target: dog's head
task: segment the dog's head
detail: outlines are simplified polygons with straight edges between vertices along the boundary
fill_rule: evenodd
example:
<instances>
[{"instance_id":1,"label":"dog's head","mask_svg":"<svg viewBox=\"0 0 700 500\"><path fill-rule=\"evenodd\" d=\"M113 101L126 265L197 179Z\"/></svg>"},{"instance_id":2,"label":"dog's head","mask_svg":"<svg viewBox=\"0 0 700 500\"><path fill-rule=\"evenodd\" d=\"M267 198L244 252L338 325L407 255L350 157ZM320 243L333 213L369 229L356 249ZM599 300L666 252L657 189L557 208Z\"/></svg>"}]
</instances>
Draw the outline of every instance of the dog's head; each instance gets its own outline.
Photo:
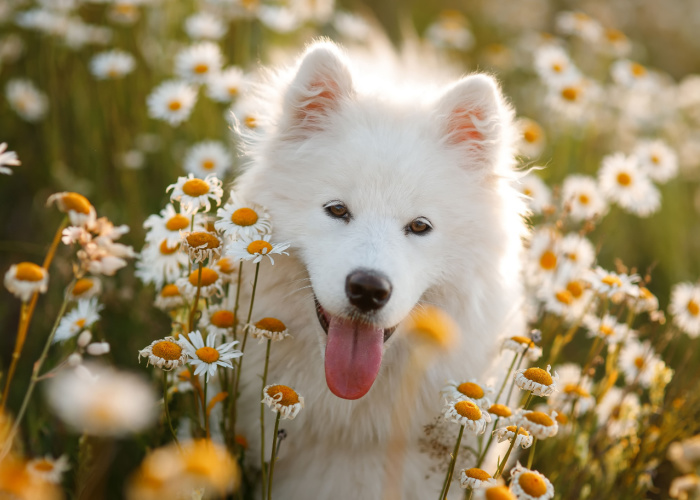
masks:
<instances>
[{"instance_id":1,"label":"dog's head","mask_svg":"<svg viewBox=\"0 0 700 500\"><path fill-rule=\"evenodd\" d=\"M325 370L328 387L337 397L359 399L370 389L378 373L386 343L396 328L433 286L469 279L471 269L497 261L499 233L488 226L499 225L495 201L500 166L504 163L510 114L493 79L484 75L468 76L436 94L398 101L389 96L360 92L343 54L331 43L317 43L307 51L286 89L275 131L265 145L259 172L265 179L267 196L259 201L267 205L274 219L277 239L290 241L309 273L318 319L318 331L325 353Z\"/></svg>"}]
</instances>

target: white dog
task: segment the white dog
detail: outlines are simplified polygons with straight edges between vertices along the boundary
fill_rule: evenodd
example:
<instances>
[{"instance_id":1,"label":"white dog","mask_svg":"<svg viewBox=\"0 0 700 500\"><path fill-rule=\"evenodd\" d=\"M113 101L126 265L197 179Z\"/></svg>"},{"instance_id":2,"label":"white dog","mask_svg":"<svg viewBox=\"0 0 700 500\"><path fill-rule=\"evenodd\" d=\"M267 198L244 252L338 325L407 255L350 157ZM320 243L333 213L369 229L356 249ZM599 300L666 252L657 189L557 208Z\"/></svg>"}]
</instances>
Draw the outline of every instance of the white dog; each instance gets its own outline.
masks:
<instances>
[{"instance_id":1,"label":"white dog","mask_svg":"<svg viewBox=\"0 0 700 500\"><path fill-rule=\"evenodd\" d=\"M294 421L281 421L288 433L275 467L273 497L280 499L377 499L391 496L409 499L438 498L450 452L440 454L438 462L426 447L425 427L443 410L440 390L448 379L486 378L497 357L498 336L519 327L521 238L524 232L523 205L512 184L516 179L511 151L512 113L493 78L482 74L470 75L440 89L381 81L356 69L338 47L327 41L311 45L288 77L271 77L257 92L267 110L255 109L257 129L247 134L244 155L248 165L237 186L244 198L266 206L273 219L273 241L292 243L291 255L261 267L253 319L271 315L284 320L294 338L272 344L268 382L290 385L305 398L305 407ZM422 303L437 304L454 318L461 330L460 341L425 371L414 397L404 409L399 396L417 353L402 324L411 311ZM250 442L251 464L259 463L259 408L264 347L249 344L245 356L239 412L241 428ZM400 484L386 484L397 429L404 429ZM266 410L266 429L273 429L274 415ZM450 440L456 437L458 426L450 423ZM237 109L254 109L255 103L244 103ZM246 283L252 279L252 267L247 267ZM453 484L451 498L462 494Z\"/></svg>"}]
</instances>

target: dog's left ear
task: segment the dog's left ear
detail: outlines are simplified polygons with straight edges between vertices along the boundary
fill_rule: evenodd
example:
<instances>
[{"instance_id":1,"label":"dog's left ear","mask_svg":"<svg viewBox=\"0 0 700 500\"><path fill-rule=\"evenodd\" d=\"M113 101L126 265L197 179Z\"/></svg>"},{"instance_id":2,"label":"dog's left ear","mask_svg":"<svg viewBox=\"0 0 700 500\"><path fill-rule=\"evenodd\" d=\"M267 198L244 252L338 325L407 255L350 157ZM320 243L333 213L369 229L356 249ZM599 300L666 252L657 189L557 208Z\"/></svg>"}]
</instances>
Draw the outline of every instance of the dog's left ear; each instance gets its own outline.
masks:
<instances>
[{"instance_id":1,"label":"dog's left ear","mask_svg":"<svg viewBox=\"0 0 700 500\"><path fill-rule=\"evenodd\" d=\"M283 131L288 138L302 138L323 129L329 117L341 107L344 101L353 95L352 77L344 56L338 47L330 42L317 42L308 49L301 61L296 74L287 91L284 101L284 110L281 124Z\"/></svg>"},{"instance_id":2,"label":"dog's left ear","mask_svg":"<svg viewBox=\"0 0 700 500\"><path fill-rule=\"evenodd\" d=\"M491 168L496 161L504 140L508 117L508 113L500 93L499 86L493 78L483 74L477 74L463 78L448 89L438 102L435 116L444 142L449 147L463 150L465 167L474 169Z\"/></svg>"}]
</instances>

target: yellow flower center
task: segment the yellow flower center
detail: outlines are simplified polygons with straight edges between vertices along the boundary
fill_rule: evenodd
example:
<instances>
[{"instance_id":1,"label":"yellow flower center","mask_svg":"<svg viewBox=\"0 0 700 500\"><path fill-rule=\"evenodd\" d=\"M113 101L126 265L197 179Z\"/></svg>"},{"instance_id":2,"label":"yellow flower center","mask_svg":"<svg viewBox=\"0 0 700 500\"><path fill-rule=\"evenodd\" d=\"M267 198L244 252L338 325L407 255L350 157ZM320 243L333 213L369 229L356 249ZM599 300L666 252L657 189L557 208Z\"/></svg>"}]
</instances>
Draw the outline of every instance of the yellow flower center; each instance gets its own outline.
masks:
<instances>
[{"instance_id":1,"label":"yellow flower center","mask_svg":"<svg viewBox=\"0 0 700 500\"><path fill-rule=\"evenodd\" d=\"M631 63L630 68L632 74L636 77L643 77L647 72L646 68L642 65L638 63Z\"/></svg>"},{"instance_id":2,"label":"yellow flower center","mask_svg":"<svg viewBox=\"0 0 700 500\"><path fill-rule=\"evenodd\" d=\"M185 194L191 197L196 197L204 195L208 193L210 188L208 183L201 179L194 178L188 180L183 184L182 189Z\"/></svg>"},{"instance_id":3,"label":"yellow flower center","mask_svg":"<svg viewBox=\"0 0 700 500\"><path fill-rule=\"evenodd\" d=\"M601 282L611 287L615 286L620 287L622 286L622 282L620 278L618 276L612 275L607 275L601 279Z\"/></svg>"},{"instance_id":4,"label":"yellow flower center","mask_svg":"<svg viewBox=\"0 0 700 500\"><path fill-rule=\"evenodd\" d=\"M505 486L500 485L488 488L485 492L485 496L486 500L516 500L516 496Z\"/></svg>"},{"instance_id":5,"label":"yellow flower center","mask_svg":"<svg viewBox=\"0 0 700 500\"><path fill-rule=\"evenodd\" d=\"M609 336L613 334L614 330L609 326L605 325L601 325L599 328L600 333L601 333L606 336Z\"/></svg>"},{"instance_id":6,"label":"yellow flower center","mask_svg":"<svg viewBox=\"0 0 700 500\"><path fill-rule=\"evenodd\" d=\"M533 497L542 497L547 491L547 486L542 476L539 474L532 472L523 472L518 478L518 482L525 493Z\"/></svg>"},{"instance_id":7,"label":"yellow flower center","mask_svg":"<svg viewBox=\"0 0 700 500\"><path fill-rule=\"evenodd\" d=\"M475 421L480 419L482 414L478 406L474 403L470 401L460 401L454 404L455 411L461 416L470 420Z\"/></svg>"},{"instance_id":8,"label":"yellow flower center","mask_svg":"<svg viewBox=\"0 0 700 500\"><path fill-rule=\"evenodd\" d=\"M578 98L580 94L579 88L575 87L565 87L561 92L561 96L566 100L571 102L575 102Z\"/></svg>"},{"instance_id":9,"label":"yellow flower center","mask_svg":"<svg viewBox=\"0 0 700 500\"><path fill-rule=\"evenodd\" d=\"M61 201L63 210L68 211L72 211L83 214L89 214L91 210L92 206L86 197L77 193L73 192L68 192L61 197Z\"/></svg>"},{"instance_id":10,"label":"yellow flower center","mask_svg":"<svg viewBox=\"0 0 700 500\"><path fill-rule=\"evenodd\" d=\"M269 396L276 400L279 398L279 394L283 395L282 396L277 403L283 406L291 406L300 402L298 395L294 390L287 386L281 385L272 385L267 390L268 397Z\"/></svg>"},{"instance_id":11,"label":"yellow flower center","mask_svg":"<svg viewBox=\"0 0 700 500\"><path fill-rule=\"evenodd\" d=\"M607 29L605 33L607 40L611 42L616 42L623 41L627 38L626 37L621 31L614 29Z\"/></svg>"},{"instance_id":12,"label":"yellow flower center","mask_svg":"<svg viewBox=\"0 0 700 500\"><path fill-rule=\"evenodd\" d=\"M700 306L698 303L691 299L687 304L686 308L689 314L693 316L698 316L700 313Z\"/></svg>"},{"instance_id":13,"label":"yellow flower center","mask_svg":"<svg viewBox=\"0 0 700 500\"><path fill-rule=\"evenodd\" d=\"M168 108L172 111L178 111L182 106L181 102L177 100L173 100L168 103Z\"/></svg>"},{"instance_id":14,"label":"yellow flower center","mask_svg":"<svg viewBox=\"0 0 700 500\"><path fill-rule=\"evenodd\" d=\"M549 427L554 425L554 422L550 416L542 412L537 411L533 411L525 414L524 416L527 420L531 422L542 426Z\"/></svg>"},{"instance_id":15,"label":"yellow flower center","mask_svg":"<svg viewBox=\"0 0 700 500\"><path fill-rule=\"evenodd\" d=\"M267 317L262 319L255 323L255 327L262 330L265 330L276 333L283 332L286 328L285 324L281 321L275 318Z\"/></svg>"},{"instance_id":16,"label":"yellow flower center","mask_svg":"<svg viewBox=\"0 0 700 500\"><path fill-rule=\"evenodd\" d=\"M540 260L540 264L541 268L547 270L552 270L556 268L557 262L557 258L555 254L551 250L547 250L541 255Z\"/></svg>"},{"instance_id":17,"label":"yellow flower center","mask_svg":"<svg viewBox=\"0 0 700 500\"><path fill-rule=\"evenodd\" d=\"M231 86L227 88L229 95L232 97L234 97L238 95L239 91L238 87L234 86Z\"/></svg>"},{"instance_id":18,"label":"yellow flower center","mask_svg":"<svg viewBox=\"0 0 700 500\"><path fill-rule=\"evenodd\" d=\"M190 225L190 220L186 217L180 214L176 214L167 221L165 225L166 229L170 231L176 231L180 230L185 229Z\"/></svg>"},{"instance_id":19,"label":"yellow flower center","mask_svg":"<svg viewBox=\"0 0 700 500\"><path fill-rule=\"evenodd\" d=\"M588 196L585 194L579 194L578 198L579 202L583 205L585 205L589 204L590 200L589 196Z\"/></svg>"},{"instance_id":20,"label":"yellow flower center","mask_svg":"<svg viewBox=\"0 0 700 500\"><path fill-rule=\"evenodd\" d=\"M552 70L557 73L559 73L564 69L562 65L558 63L554 63L553 65L552 63Z\"/></svg>"},{"instance_id":21,"label":"yellow flower center","mask_svg":"<svg viewBox=\"0 0 700 500\"><path fill-rule=\"evenodd\" d=\"M561 290L555 294L556 299L561 303L565 304L566 305L570 305L573 301L573 297L571 293L567 290Z\"/></svg>"},{"instance_id":22,"label":"yellow flower center","mask_svg":"<svg viewBox=\"0 0 700 500\"><path fill-rule=\"evenodd\" d=\"M45 459L41 459L41 460L35 463L33 467L37 470L43 472L48 472L54 470L54 464L51 462Z\"/></svg>"},{"instance_id":23,"label":"yellow flower center","mask_svg":"<svg viewBox=\"0 0 700 500\"><path fill-rule=\"evenodd\" d=\"M174 254L178 250L180 245L176 243L173 247L169 247L167 244L167 240L163 240L161 244L160 245L160 250L161 254L165 255L169 255Z\"/></svg>"},{"instance_id":24,"label":"yellow flower center","mask_svg":"<svg viewBox=\"0 0 700 500\"><path fill-rule=\"evenodd\" d=\"M215 326L221 328L229 328L233 326L235 318L233 312L225 310L220 310L212 314L210 318L210 322Z\"/></svg>"},{"instance_id":25,"label":"yellow flower center","mask_svg":"<svg viewBox=\"0 0 700 500\"><path fill-rule=\"evenodd\" d=\"M647 287L640 287L639 290L641 298L645 300L650 300L654 298L654 296Z\"/></svg>"},{"instance_id":26,"label":"yellow flower center","mask_svg":"<svg viewBox=\"0 0 700 500\"><path fill-rule=\"evenodd\" d=\"M217 264L220 271L225 274L229 274L233 273L236 269L233 260L228 257L224 257L219 260Z\"/></svg>"},{"instance_id":27,"label":"yellow flower center","mask_svg":"<svg viewBox=\"0 0 700 500\"><path fill-rule=\"evenodd\" d=\"M254 224L258 221L258 216L254 209L248 208L240 208L233 212L231 216L231 222L239 226L250 226Z\"/></svg>"},{"instance_id":28,"label":"yellow flower center","mask_svg":"<svg viewBox=\"0 0 700 500\"><path fill-rule=\"evenodd\" d=\"M627 187L628 186L632 183L632 178L628 173L624 172L620 172L617 176L617 181L619 185Z\"/></svg>"},{"instance_id":29,"label":"yellow flower center","mask_svg":"<svg viewBox=\"0 0 700 500\"><path fill-rule=\"evenodd\" d=\"M82 328L84 327L86 323L86 319L85 318L81 318L77 320L74 323L77 327Z\"/></svg>"},{"instance_id":30,"label":"yellow flower center","mask_svg":"<svg viewBox=\"0 0 700 500\"><path fill-rule=\"evenodd\" d=\"M173 284L168 284L163 287L163 288L159 294L163 297L170 297L179 296L180 294L179 290L177 286Z\"/></svg>"},{"instance_id":31,"label":"yellow flower center","mask_svg":"<svg viewBox=\"0 0 700 500\"><path fill-rule=\"evenodd\" d=\"M527 188L524 188L523 193L524 195L528 196L532 196L533 193L531 189Z\"/></svg>"},{"instance_id":32,"label":"yellow flower center","mask_svg":"<svg viewBox=\"0 0 700 500\"><path fill-rule=\"evenodd\" d=\"M209 364L214 363L219 360L220 354L215 348L204 346L204 347L197 349L195 353L199 359Z\"/></svg>"},{"instance_id":33,"label":"yellow flower center","mask_svg":"<svg viewBox=\"0 0 700 500\"><path fill-rule=\"evenodd\" d=\"M471 382L464 382L457 387L458 391L468 397L474 399L479 399L484 396L484 392L482 388L478 384Z\"/></svg>"},{"instance_id":34,"label":"yellow flower center","mask_svg":"<svg viewBox=\"0 0 700 500\"><path fill-rule=\"evenodd\" d=\"M203 267L201 271L201 287L209 286L213 284L217 281L218 277L218 273L212 269L205 267ZM197 286L199 270L194 270L196 271L191 272L188 279L190 284L195 287Z\"/></svg>"},{"instance_id":35,"label":"yellow flower center","mask_svg":"<svg viewBox=\"0 0 700 500\"><path fill-rule=\"evenodd\" d=\"M247 250L250 254L266 254L270 252L273 248L271 244L263 240L256 240L248 245Z\"/></svg>"},{"instance_id":36,"label":"yellow flower center","mask_svg":"<svg viewBox=\"0 0 700 500\"><path fill-rule=\"evenodd\" d=\"M527 143L533 143L537 142L540 138L542 134L541 129L538 125L533 124L529 124L523 133L523 137Z\"/></svg>"},{"instance_id":37,"label":"yellow flower center","mask_svg":"<svg viewBox=\"0 0 700 500\"><path fill-rule=\"evenodd\" d=\"M208 65L204 63L200 63L200 64L195 65L194 69L193 67L195 73L199 74L203 74L207 73L209 69Z\"/></svg>"},{"instance_id":38,"label":"yellow flower center","mask_svg":"<svg viewBox=\"0 0 700 500\"><path fill-rule=\"evenodd\" d=\"M572 281L567 283L566 290L575 298L580 298L583 292L584 288L582 283L578 281Z\"/></svg>"},{"instance_id":39,"label":"yellow flower center","mask_svg":"<svg viewBox=\"0 0 700 500\"><path fill-rule=\"evenodd\" d=\"M256 128L257 126L256 118L253 116L249 115L245 117L244 121L245 125L249 128Z\"/></svg>"},{"instance_id":40,"label":"yellow flower center","mask_svg":"<svg viewBox=\"0 0 700 500\"><path fill-rule=\"evenodd\" d=\"M517 429L518 435L529 436L529 432L523 428L512 425L511 426L507 426L506 429L510 432L515 433Z\"/></svg>"},{"instance_id":41,"label":"yellow flower center","mask_svg":"<svg viewBox=\"0 0 700 500\"><path fill-rule=\"evenodd\" d=\"M214 168L215 164L215 163L213 160L209 159L202 161L202 168L206 170L210 170Z\"/></svg>"},{"instance_id":42,"label":"yellow flower center","mask_svg":"<svg viewBox=\"0 0 700 500\"><path fill-rule=\"evenodd\" d=\"M568 422L568 418L565 414L561 413L559 413L555 418L558 423L562 425L566 425Z\"/></svg>"},{"instance_id":43,"label":"yellow flower center","mask_svg":"<svg viewBox=\"0 0 700 500\"><path fill-rule=\"evenodd\" d=\"M75 284L71 292L73 296L78 296L82 295L88 291L93 288L94 284L93 280L89 278L80 278Z\"/></svg>"},{"instance_id":44,"label":"yellow flower center","mask_svg":"<svg viewBox=\"0 0 700 500\"><path fill-rule=\"evenodd\" d=\"M660 162L661 161L658 155L654 154L652 154L650 158L651 162L655 164L656 165L658 165Z\"/></svg>"},{"instance_id":45,"label":"yellow flower center","mask_svg":"<svg viewBox=\"0 0 700 500\"><path fill-rule=\"evenodd\" d=\"M114 67L111 67L107 72L107 76L110 78L116 78L120 76L120 72Z\"/></svg>"},{"instance_id":46,"label":"yellow flower center","mask_svg":"<svg viewBox=\"0 0 700 500\"><path fill-rule=\"evenodd\" d=\"M568 384L564 387L563 391L568 394L572 395L576 395L580 397L588 397L591 395L587 391L580 386L576 384Z\"/></svg>"},{"instance_id":47,"label":"yellow flower center","mask_svg":"<svg viewBox=\"0 0 700 500\"><path fill-rule=\"evenodd\" d=\"M528 368L522 375L529 380L530 380L539 384L548 386L552 384L553 380L550 374L546 371L540 368L532 367L534 368Z\"/></svg>"},{"instance_id":48,"label":"yellow flower center","mask_svg":"<svg viewBox=\"0 0 700 500\"><path fill-rule=\"evenodd\" d=\"M154 345L151 350L154 355L161 358L169 361L178 360L182 353L182 347L176 343L171 341L166 340L162 340Z\"/></svg>"},{"instance_id":49,"label":"yellow flower center","mask_svg":"<svg viewBox=\"0 0 700 500\"><path fill-rule=\"evenodd\" d=\"M640 370L644 367L645 363L645 359L644 358L640 356L635 358L634 363L637 369Z\"/></svg>"},{"instance_id":50,"label":"yellow flower center","mask_svg":"<svg viewBox=\"0 0 700 500\"><path fill-rule=\"evenodd\" d=\"M15 279L22 281L36 282L41 281L44 277L44 269L38 265L30 262L22 262L16 265Z\"/></svg>"},{"instance_id":51,"label":"yellow flower center","mask_svg":"<svg viewBox=\"0 0 700 500\"><path fill-rule=\"evenodd\" d=\"M510 338L510 340L523 344L525 344L532 348L533 347L535 346L534 342L529 338L522 336L514 336Z\"/></svg>"},{"instance_id":52,"label":"yellow flower center","mask_svg":"<svg viewBox=\"0 0 700 500\"><path fill-rule=\"evenodd\" d=\"M487 472L481 469L477 468L469 468L471 469L466 469L462 472L468 477L483 481L490 479L492 476Z\"/></svg>"},{"instance_id":53,"label":"yellow flower center","mask_svg":"<svg viewBox=\"0 0 700 500\"><path fill-rule=\"evenodd\" d=\"M494 404L489 408L488 412L494 414L499 417L506 418L512 416L512 411L508 406L500 404Z\"/></svg>"},{"instance_id":54,"label":"yellow flower center","mask_svg":"<svg viewBox=\"0 0 700 500\"><path fill-rule=\"evenodd\" d=\"M216 249L220 247L221 243L219 239L214 235L208 232L202 231L200 232L194 232L187 235L186 239L189 246L193 248L198 248L204 246L205 249Z\"/></svg>"}]
</instances>

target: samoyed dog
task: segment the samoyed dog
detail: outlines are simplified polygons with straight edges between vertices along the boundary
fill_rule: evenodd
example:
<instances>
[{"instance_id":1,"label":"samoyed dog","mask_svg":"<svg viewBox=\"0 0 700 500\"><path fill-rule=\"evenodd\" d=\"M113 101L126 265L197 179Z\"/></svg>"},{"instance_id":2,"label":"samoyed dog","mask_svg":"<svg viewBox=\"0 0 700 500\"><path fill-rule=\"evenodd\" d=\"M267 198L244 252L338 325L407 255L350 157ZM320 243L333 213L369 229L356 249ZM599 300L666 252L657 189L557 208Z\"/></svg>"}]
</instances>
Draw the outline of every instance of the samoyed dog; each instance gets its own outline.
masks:
<instances>
[{"instance_id":1,"label":"samoyed dog","mask_svg":"<svg viewBox=\"0 0 700 500\"><path fill-rule=\"evenodd\" d=\"M294 338L272 344L268 383L289 385L305 398L305 407L295 419L280 422L287 433L275 466L273 497L288 500L328 499L437 498L450 457L431 449L424 430L444 409L440 391L448 379L485 381L493 374L500 335L515 334L521 326L520 260L524 206L513 185L517 180L512 153L512 112L493 77L475 74L438 85L409 81L399 73L386 78L371 70L355 67L356 61L330 41L313 42L293 68L268 72L253 98L234 107L245 167L236 188L243 198L266 206L273 220L272 242L291 242L290 254L262 264L252 319L273 316L283 320ZM421 353L404 325L412 310L426 304L437 305L451 316L461 329L457 342L421 371L415 394L408 401L399 397ZM246 351L239 405L239 428L248 439L250 464L259 463L260 376L266 348L249 343ZM266 433L271 435L275 414L265 409ZM449 423L449 447L453 446L459 426ZM400 476L387 475L396 460L400 462ZM398 440L402 443L400 456L388 452ZM252 281L253 267L244 268L245 282ZM453 485L450 498L462 495L458 487ZM266 437L268 459L271 436Z\"/></svg>"}]
</instances>

